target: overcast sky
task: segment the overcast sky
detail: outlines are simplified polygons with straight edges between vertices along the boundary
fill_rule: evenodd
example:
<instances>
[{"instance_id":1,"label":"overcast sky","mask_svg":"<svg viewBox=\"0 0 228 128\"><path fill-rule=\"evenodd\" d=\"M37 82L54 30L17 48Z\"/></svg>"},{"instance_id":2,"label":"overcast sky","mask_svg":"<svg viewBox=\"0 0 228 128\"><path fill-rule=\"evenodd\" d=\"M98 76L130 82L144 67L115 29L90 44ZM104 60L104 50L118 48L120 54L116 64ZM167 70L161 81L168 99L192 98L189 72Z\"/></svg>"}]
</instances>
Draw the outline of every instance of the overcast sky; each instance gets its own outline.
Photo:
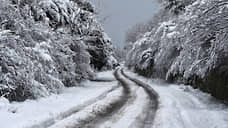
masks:
<instances>
[{"instance_id":1,"label":"overcast sky","mask_svg":"<svg viewBox=\"0 0 228 128\"><path fill-rule=\"evenodd\" d=\"M155 0L90 0L96 7L99 13L99 19L102 23L105 31L109 36L111 38L114 45L122 47L124 44L125 32L132 26L137 23L141 22L145 22L150 19L153 15L153 14L157 12L159 8L159 3Z\"/></svg>"}]
</instances>

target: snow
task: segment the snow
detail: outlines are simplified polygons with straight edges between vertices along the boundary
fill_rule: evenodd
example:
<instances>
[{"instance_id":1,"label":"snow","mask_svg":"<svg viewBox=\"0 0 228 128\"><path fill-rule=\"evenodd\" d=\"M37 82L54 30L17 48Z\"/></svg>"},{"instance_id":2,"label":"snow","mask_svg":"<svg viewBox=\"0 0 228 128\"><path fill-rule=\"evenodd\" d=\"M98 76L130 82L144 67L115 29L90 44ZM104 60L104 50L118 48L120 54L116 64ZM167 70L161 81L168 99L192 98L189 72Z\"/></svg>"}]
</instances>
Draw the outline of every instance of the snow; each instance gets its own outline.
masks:
<instances>
[{"instance_id":1,"label":"snow","mask_svg":"<svg viewBox=\"0 0 228 128\"><path fill-rule=\"evenodd\" d=\"M96 74L96 79L103 80L107 80L114 81L115 79L114 74L113 76L114 71L113 70L110 70L106 71L100 72Z\"/></svg>"},{"instance_id":2,"label":"snow","mask_svg":"<svg viewBox=\"0 0 228 128\"><path fill-rule=\"evenodd\" d=\"M145 115L146 110L148 110L147 106L150 101L149 97L142 87L140 87L133 82L120 75L121 79L123 79L129 86L130 92L131 92L128 97L128 99L124 105L115 113L110 117L104 119L107 119L99 125L96 127L103 128L131 128L140 127L144 121L146 117L146 113ZM113 98L110 98L110 102L111 100ZM103 103L106 104L108 103Z\"/></svg>"},{"instance_id":3,"label":"snow","mask_svg":"<svg viewBox=\"0 0 228 128\"><path fill-rule=\"evenodd\" d=\"M108 63L107 61L108 65L117 64L118 62L114 56L109 56L108 59Z\"/></svg>"},{"instance_id":4,"label":"snow","mask_svg":"<svg viewBox=\"0 0 228 128\"><path fill-rule=\"evenodd\" d=\"M49 54L48 50L42 48L42 46L44 46L51 47L47 44L45 43L47 42L43 42L39 44L36 44L35 48L32 49L37 52L38 52L41 58L46 61L53 61L51 56Z\"/></svg>"},{"instance_id":5,"label":"snow","mask_svg":"<svg viewBox=\"0 0 228 128\"><path fill-rule=\"evenodd\" d=\"M5 37L7 37L5 36L12 31L9 30L1 30L0 28L0 38Z\"/></svg>"},{"instance_id":6,"label":"snow","mask_svg":"<svg viewBox=\"0 0 228 128\"><path fill-rule=\"evenodd\" d=\"M149 98L147 94L145 92L143 88L134 86L131 86L132 93L133 92L135 92L135 96L131 96L136 98L133 102L132 104L130 100L127 104L129 106L124 107L115 115L114 116L111 120L109 120L100 126L100 128L131 128L135 127L141 124L137 124L139 120L140 119L144 120L146 116L146 115L144 112L149 102ZM134 85L134 83L130 83L130 85Z\"/></svg>"},{"instance_id":7,"label":"snow","mask_svg":"<svg viewBox=\"0 0 228 128\"><path fill-rule=\"evenodd\" d=\"M142 77L128 71L127 74L136 77L152 86L159 95L159 108L156 115L153 128L228 128L228 111L227 106L219 102L214 99L208 94L202 92L189 86L185 86L170 84L166 84L162 82L156 82L155 80Z\"/></svg>"},{"instance_id":8,"label":"snow","mask_svg":"<svg viewBox=\"0 0 228 128\"><path fill-rule=\"evenodd\" d=\"M0 97L0 109L8 107L9 103L9 102L6 98L2 97L1 99Z\"/></svg>"},{"instance_id":9,"label":"snow","mask_svg":"<svg viewBox=\"0 0 228 128\"><path fill-rule=\"evenodd\" d=\"M121 98L122 94L121 91L122 93L123 88L119 88L107 94L107 96L103 99L96 102L95 103L84 108L76 114L73 115L61 121L50 127L51 128L73 128L75 126L79 126L80 122L86 121L91 118L95 118L99 112L105 112L107 108L110 108L113 102L117 101Z\"/></svg>"},{"instance_id":10,"label":"snow","mask_svg":"<svg viewBox=\"0 0 228 128\"><path fill-rule=\"evenodd\" d=\"M53 119L53 121L54 121L59 118L60 115L68 112L94 99L103 93L109 90L117 84L116 82L94 82L88 81L83 83L84 86L80 87L69 88L65 88L61 94L57 95L51 95L50 97L46 98L42 98L38 100L27 100L24 102L19 103L17 102L9 103L7 99L1 98L0 99L0 123L2 128L19 128L30 127L33 125L38 125L42 122L44 121Z\"/></svg>"},{"instance_id":11,"label":"snow","mask_svg":"<svg viewBox=\"0 0 228 128\"><path fill-rule=\"evenodd\" d=\"M179 35L180 33L176 31L174 31L167 34L168 39L169 38L173 38Z\"/></svg>"},{"instance_id":12,"label":"snow","mask_svg":"<svg viewBox=\"0 0 228 128\"><path fill-rule=\"evenodd\" d=\"M130 98L124 106L108 120L101 124L100 128L105 128L109 127L114 128L119 128L123 127L124 128L131 127L135 127L140 119L143 119L139 121L142 121L146 116L146 114L144 113L149 102L149 98L144 89L140 87L135 85L135 83L125 79L131 86L130 87L131 93L132 91ZM105 98L98 101L84 108L76 114L72 115L68 117L63 120L57 122L55 125L51 126L51 128L56 128L75 127L73 126L81 127L80 124L81 123L85 122L87 125L87 121L89 122L88 123L95 118L97 118L96 116L103 112L105 113L107 108L111 108L109 107L121 99L123 95L122 92L123 92L123 88L117 88L117 89L107 94ZM109 72L102 72L98 74L99 77L106 76L106 77L110 76L111 78L112 71L107 71Z\"/></svg>"},{"instance_id":13,"label":"snow","mask_svg":"<svg viewBox=\"0 0 228 128\"><path fill-rule=\"evenodd\" d=\"M59 128L75 126L83 122L96 117L100 113L104 112L115 102L121 99L123 95L123 88L118 88L106 95L103 99L93 102L99 96L117 85L117 81L109 82L97 82L85 81L81 87L65 88L61 94L57 95L52 95L46 98L41 98L38 100L27 100L21 103L15 102L11 103L6 99L2 97L0 99L0 123L2 128L28 128L32 127L41 128L47 125L42 122L49 121L46 123L53 123L52 128ZM228 128L228 111L227 106L214 99L208 94L192 88L191 86L184 86L172 84L168 84L157 80L144 78L126 70L127 74L136 78L150 85L159 95L159 108L157 111L153 125L153 128ZM110 118L98 127L105 128L109 127L114 128L140 127L139 122L146 118L146 112L149 101L149 97L142 87L137 86L129 80L125 79L125 81L130 85L130 94L129 99L123 107L119 110ZM108 80L114 80L113 71L107 71L103 72L97 73L97 78ZM76 113L78 114L73 114L73 112L77 108L81 110ZM63 119L64 115L70 115ZM81 106L87 104L87 106L83 107Z\"/></svg>"},{"instance_id":14,"label":"snow","mask_svg":"<svg viewBox=\"0 0 228 128\"><path fill-rule=\"evenodd\" d=\"M103 37L105 41L111 41L111 38L106 34L108 33L103 32L103 36L105 37Z\"/></svg>"}]
</instances>

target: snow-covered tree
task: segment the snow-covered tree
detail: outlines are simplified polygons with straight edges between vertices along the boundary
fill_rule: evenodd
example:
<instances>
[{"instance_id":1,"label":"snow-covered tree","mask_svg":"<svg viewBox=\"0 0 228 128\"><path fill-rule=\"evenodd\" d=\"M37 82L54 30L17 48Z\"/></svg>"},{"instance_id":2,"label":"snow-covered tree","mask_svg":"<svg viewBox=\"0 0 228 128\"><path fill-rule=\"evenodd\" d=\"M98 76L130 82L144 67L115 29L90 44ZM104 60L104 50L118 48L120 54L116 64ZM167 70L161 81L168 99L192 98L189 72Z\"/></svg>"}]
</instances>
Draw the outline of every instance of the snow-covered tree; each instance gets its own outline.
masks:
<instances>
[{"instance_id":1,"label":"snow-covered tree","mask_svg":"<svg viewBox=\"0 0 228 128\"><path fill-rule=\"evenodd\" d=\"M59 93L63 87L76 86L83 80L93 77L93 68L100 69L104 67L112 68L115 63L110 63L113 56L111 40L110 42L100 25L95 18L95 10L89 2L85 0L0 0L1 4L0 5L0 95L7 98L12 101L22 101L28 98L37 98L41 96L46 96L52 93ZM99 62L94 63L93 59ZM96 55L92 54L97 51Z\"/></svg>"},{"instance_id":2,"label":"snow-covered tree","mask_svg":"<svg viewBox=\"0 0 228 128\"><path fill-rule=\"evenodd\" d=\"M136 71L144 75L165 79L171 82L178 82L186 84L190 84L195 87L199 88L212 94L214 96L226 100L228 99L228 89L226 88L228 81L228 64L227 60L228 56L227 38L228 28L227 30L228 17L227 19L228 10L227 6L228 4L226 0L162 0L166 4L157 15L161 14L159 20L155 20L153 27L151 30L144 34L144 36L135 42L133 44L132 48L129 53L127 59L127 65ZM182 13L172 13L174 8L179 7L179 2L184 5L184 10L180 9Z\"/></svg>"}]
</instances>

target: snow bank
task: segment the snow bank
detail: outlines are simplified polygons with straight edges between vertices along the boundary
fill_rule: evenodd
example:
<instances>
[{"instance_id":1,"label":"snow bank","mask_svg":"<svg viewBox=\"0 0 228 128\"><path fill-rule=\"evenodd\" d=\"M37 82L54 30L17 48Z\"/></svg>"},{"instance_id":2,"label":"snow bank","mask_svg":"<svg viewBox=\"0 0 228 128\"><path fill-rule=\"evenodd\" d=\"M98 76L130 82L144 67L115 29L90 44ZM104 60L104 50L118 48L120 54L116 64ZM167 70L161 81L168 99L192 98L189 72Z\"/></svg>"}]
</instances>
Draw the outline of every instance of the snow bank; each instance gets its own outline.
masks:
<instances>
[{"instance_id":1,"label":"snow bank","mask_svg":"<svg viewBox=\"0 0 228 128\"><path fill-rule=\"evenodd\" d=\"M24 101L27 99L36 99L41 97L59 93L64 86L67 87L78 86L81 81L92 78L96 69L111 69L116 62L113 56L113 50L111 41L108 38L101 26L97 21L95 17L95 12L93 6L86 0L17 0L0 0L0 29L0 95L12 101Z\"/></svg>"},{"instance_id":2,"label":"snow bank","mask_svg":"<svg viewBox=\"0 0 228 128\"><path fill-rule=\"evenodd\" d=\"M130 75L136 77L141 80L149 84L159 95L159 108L156 115L154 124L153 128L217 128L228 128L228 111L227 106L217 101L212 97L208 94L202 92L189 86L182 86L171 84L165 84L161 82L160 83L155 80L142 77L130 72L126 73Z\"/></svg>"},{"instance_id":3,"label":"snow bank","mask_svg":"<svg viewBox=\"0 0 228 128\"><path fill-rule=\"evenodd\" d=\"M0 123L2 128L23 128L27 127L36 126L41 128L46 126L41 126L47 124L43 123L45 124L41 124L47 120L51 123L57 121L60 117L59 116L84 104L90 101L92 101L97 97L103 93L109 90L113 87L117 85L117 83L115 82L108 83L96 82L92 82L88 81L84 83L84 87L76 87L68 88L64 89L62 94L56 95L52 95L47 98L41 98L38 100L26 100L25 102L21 103L15 102L9 103L7 99L3 98L0 98Z\"/></svg>"},{"instance_id":4,"label":"snow bank","mask_svg":"<svg viewBox=\"0 0 228 128\"><path fill-rule=\"evenodd\" d=\"M211 94L217 98L228 102L228 90L227 86L228 80L228 42L227 44L228 36L228 30L226 25L227 23L228 15L227 0L162 0L163 6L159 13L154 16L152 21L150 21L143 27L150 28L146 34L142 33L144 35L135 42L133 42L130 50L126 59L126 65L142 75L166 80L170 82L187 84L191 85ZM149 50L150 54L146 56L145 53Z\"/></svg>"},{"instance_id":5,"label":"snow bank","mask_svg":"<svg viewBox=\"0 0 228 128\"><path fill-rule=\"evenodd\" d=\"M110 70L106 71L100 72L96 74L95 79L99 80L103 80L105 81L108 80L106 81L111 81L115 80L115 78L113 74L114 72L114 70Z\"/></svg>"},{"instance_id":6,"label":"snow bank","mask_svg":"<svg viewBox=\"0 0 228 128\"><path fill-rule=\"evenodd\" d=\"M107 109L112 107L113 103L119 101L122 96L123 88L117 88L117 89L107 94L107 96L103 99L96 102L95 103L88 106L84 108L80 111L79 112L68 117L58 122L49 128L68 128L81 127L80 124L87 124L99 117L96 117L99 115L107 112Z\"/></svg>"}]
</instances>

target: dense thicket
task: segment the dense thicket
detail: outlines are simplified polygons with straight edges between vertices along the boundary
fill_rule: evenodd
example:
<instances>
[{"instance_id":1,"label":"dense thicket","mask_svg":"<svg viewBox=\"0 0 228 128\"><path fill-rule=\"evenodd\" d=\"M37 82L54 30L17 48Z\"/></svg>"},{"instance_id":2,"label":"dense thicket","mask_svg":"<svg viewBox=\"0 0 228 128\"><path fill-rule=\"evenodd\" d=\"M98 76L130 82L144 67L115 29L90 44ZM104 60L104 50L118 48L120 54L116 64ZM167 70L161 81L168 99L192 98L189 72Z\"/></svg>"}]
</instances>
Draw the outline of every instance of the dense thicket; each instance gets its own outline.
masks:
<instances>
[{"instance_id":1,"label":"dense thicket","mask_svg":"<svg viewBox=\"0 0 228 128\"><path fill-rule=\"evenodd\" d=\"M101 69L111 68L116 62L113 56L111 42L99 24L94 17L95 10L91 4L84 0L0 0L0 81L0 95L7 98L12 101L22 101L28 98L35 98L48 95L52 93L57 93L64 87L76 86L83 80L93 77L93 73L94 69L102 70Z\"/></svg>"},{"instance_id":2,"label":"dense thicket","mask_svg":"<svg viewBox=\"0 0 228 128\"><path fill-rule=\"evenodd\" d=\"M128 54L126 65L141 74L151 77L161 78L171 82L175 82L189 84L210 93L216 97L228 101L228 25L228 0L161 0L164 6L151 22L151 21L143 27L149 29L144 32L142 37L132 44L131 49Z\"/></svg>"}]
</instances>

